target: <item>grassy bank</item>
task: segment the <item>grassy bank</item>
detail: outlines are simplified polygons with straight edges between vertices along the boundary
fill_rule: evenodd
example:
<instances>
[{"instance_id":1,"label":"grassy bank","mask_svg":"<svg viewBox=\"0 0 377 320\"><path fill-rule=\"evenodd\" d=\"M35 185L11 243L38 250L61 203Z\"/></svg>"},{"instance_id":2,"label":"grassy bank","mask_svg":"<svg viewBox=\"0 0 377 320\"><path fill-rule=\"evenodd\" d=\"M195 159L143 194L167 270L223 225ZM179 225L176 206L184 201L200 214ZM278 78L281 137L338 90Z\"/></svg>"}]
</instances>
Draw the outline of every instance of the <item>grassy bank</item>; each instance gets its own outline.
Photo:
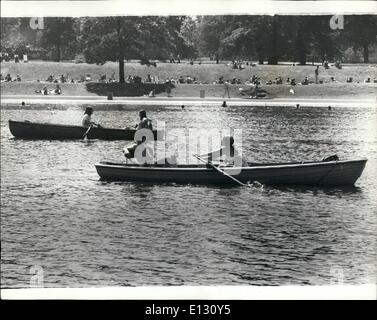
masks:
<instances>
[{"instance_id":1,"label":"grassy bank","mask_svg":"<svg viewBox=\"0 0 377 320\"><path fill-rule=\"evenodd\" d=\"M262 83L280 76L284 79L288 78L295 78L298 83L307 76L313 81L315 66L302 66L280 65L274 66L266 65L248 66L243 70L235 70L225 64L196 64L192 66L186 63L177 64L163 63L157 63L157 67L152 67L143 66L137 63L125 63L125 75L136 75L144 79L149 74L154 77L158 76L162 80L169 78L177 79L180 75L195 77L200 81L210 84L189 84L179 85L171 92L175 96L190 97L188 96L198 97L202 89L207 97L222 97L224 89L222 85L215 85L211 83L222 76L226 79L237 78L244 82L252 76L256 75L261 78ZM292 95L289 91L290 85L266 85L262 86L269 92L270 97L369 97L376 97L377 84L365 84L364 80L369 77L377 79L377 65L347 65L340 70L334 67L327 70L320 66L319 79L324 81L324 84L293 87L296 94ZM79 64L64 62L45 62L31 61L27 63L19 63L9 62L1 64L1 71L3 75L10 73L13 77L18 74L22 77L22 82L1 83L1 95L36 95L35 90L42 89L45 84L36 82L46 80L49 75L57 77L62 74L68 74L69 79L78 79L83 75L90 73L94 81L98 81L101 75L106 74L109 78L114 72L117 79L118 63L109 62L101 66L83 63ZM61 84L63 95L95 96L104 92L91 92L87 83L65 83ZM232 97L239 97L238 88L243 85L231 85L230 92ZM353 77L354 83L345 82L348 77ZM337 82L329 83L330 77L335 77ZM55 84L48 84L49 89L55 88ZM166 93L160 93L159 96L166 96Z\"/></svg>"},{"instance_id":2,"label":"grassy bank","mask_svg":"<svg viewBox=\"0 0 377 320\"><path fill-rule=\"evenodd\" d=\"M377 84L355 84L351 83L342 84L337 83L333 84L314 85L304 86L297 86L293 88L294 94L290 93L291 86L285 85L275 85L265 86L270 98L370 98L372 99L376 97L377 89ZM193 85L186 84L178 86L172 90L172 96L177 97L200 97L200 90L205 90L205 97L223 97L224 90L222 85ZM35 89L40 89L45 85L36 83L1 83L1 95L28 95L43 96L40 94L36 94ZM66 84L61 84L63 96L99 96L94 92L88 91L85 84ZM238 91L239 85L230 85L230 92L231 98L240 97ZM163 97L167 95L166 93L161 93L156 95L158 97ZM54 85L47 86L53 90Z\"/></svg>"}]
</instances>

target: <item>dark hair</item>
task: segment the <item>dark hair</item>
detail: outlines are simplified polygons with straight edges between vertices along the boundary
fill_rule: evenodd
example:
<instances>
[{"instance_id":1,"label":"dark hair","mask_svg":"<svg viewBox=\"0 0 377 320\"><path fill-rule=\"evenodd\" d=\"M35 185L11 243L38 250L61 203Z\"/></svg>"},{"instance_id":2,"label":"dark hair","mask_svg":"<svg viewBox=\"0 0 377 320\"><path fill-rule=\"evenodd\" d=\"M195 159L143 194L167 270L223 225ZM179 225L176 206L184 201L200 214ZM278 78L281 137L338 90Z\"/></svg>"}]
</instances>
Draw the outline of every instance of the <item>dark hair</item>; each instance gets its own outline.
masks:
<instances>
[{"instance_id":1,"label":"dark hair","mask_svg":"<svg viewBox=\"0 0 377 320\"><path fill-rule=\"evenodd\" d=\"M145 110L141 110L139 113L140 118L143 118L147 116L146 113L146 111Z\"/></svg>"},{"instance_id":2,"label":"dark hair","mask_svg":"<svg viewBox=\"0 0 377 320\"><path fill-rule=\"evenodd\" d=\"M86 107L84 114L86 114L90 115L94 112L93 111L92 107Z\"/></svg>"}]
</instances>

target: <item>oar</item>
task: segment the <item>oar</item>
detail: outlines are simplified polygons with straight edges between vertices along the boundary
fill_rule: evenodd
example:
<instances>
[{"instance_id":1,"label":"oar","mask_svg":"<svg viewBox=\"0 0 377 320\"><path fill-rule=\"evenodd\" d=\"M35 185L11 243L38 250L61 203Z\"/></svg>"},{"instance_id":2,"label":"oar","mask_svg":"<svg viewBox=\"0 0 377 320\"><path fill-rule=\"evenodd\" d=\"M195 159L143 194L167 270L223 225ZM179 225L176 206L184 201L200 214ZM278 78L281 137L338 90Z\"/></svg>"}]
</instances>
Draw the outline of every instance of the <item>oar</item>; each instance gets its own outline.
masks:
<instances>
[{"instance_id":1,"label":"oar","mask_svg":"<svg viewBox=\"0 0 377 320\"><path fill-rule=\"evenodd\" d=\"M238 180L232 176L228 174L214 165L211 161L207 161L202 158L199 156L195 154L193 154L197 159L207 164L207 163L213 168L220 173L231 179L235 182L242 186L247 186L251 187L247 184L245 184Z\"/></svg>"},{"instance_id":2,"label":"oar","mask_svg":"<svg viewBox=\"0 0 377 320\"><path fill-rule=\"evenodd\" d=\"M90 125L88 129L86 131L82 137L82 139L86 139L85 138L88 134L92 127L92 125Z\"/></svg>"}]
</instances>

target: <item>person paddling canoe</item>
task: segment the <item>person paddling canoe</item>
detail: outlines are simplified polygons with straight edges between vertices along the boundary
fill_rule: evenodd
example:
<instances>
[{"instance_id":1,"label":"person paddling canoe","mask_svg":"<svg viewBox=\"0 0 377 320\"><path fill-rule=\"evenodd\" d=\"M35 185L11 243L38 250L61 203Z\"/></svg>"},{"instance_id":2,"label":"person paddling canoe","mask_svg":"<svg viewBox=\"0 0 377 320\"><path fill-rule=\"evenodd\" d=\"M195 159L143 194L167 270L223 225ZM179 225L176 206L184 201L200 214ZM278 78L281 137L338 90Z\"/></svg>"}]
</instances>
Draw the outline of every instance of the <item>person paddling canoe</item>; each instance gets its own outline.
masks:
<instances>
[{"instance_id":1,"label":"person paddling canoe","mask_svg":"<svg viewBox=\"0 0 377 320\"><path fill-rule=\"evenodd\" d=\"M100 125L96 123L91 120L91 116L93 113L93 109L90 107L86 107L84 114L82 118L82 126L85 127L90 128L88 127L95 126L100 127Z\"/></svg>"},{"instance_id":2,"label":"person paddling canoe","mask_svg":"<svg viewBox=\"0 0 377 320\"><path fill-rule=\"evenodd\" d=\"M215 161L220 161L222 165L227 165L247 167L249 166L247 162L241 157L237 151L234 146L234 138L231 136L225 136L222 140L220 149L204 154L198 156L210 162Z\"/></svg>"},{"instance_id":3,"label":"person paddling canoe","mask_svg":"<svg viewBox=\"0 0 377 320\"><path fill-rule=\"evenodd\" d=\"M148 129L153 130L153 128L151 119L148 118L145 110L143 110L139 112L140 122L135 126L136 130L144 129Z\"/></svg>"}]
</instances>

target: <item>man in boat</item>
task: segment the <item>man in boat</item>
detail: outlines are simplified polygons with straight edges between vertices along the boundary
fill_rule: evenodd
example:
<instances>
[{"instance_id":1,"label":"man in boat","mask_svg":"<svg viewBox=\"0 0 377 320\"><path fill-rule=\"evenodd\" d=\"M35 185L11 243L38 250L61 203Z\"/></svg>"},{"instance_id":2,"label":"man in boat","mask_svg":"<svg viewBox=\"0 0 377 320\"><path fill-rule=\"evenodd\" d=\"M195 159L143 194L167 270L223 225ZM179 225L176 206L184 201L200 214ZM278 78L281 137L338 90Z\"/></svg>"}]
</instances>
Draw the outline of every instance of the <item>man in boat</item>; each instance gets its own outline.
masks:
<instances>
[{"instance_id":1,"label":"man in boat","mask_svg":"<svg viewBox=\"0 0 377 320\"><path fill-rule=\"evenodd\" d=\"M135 136L137 135L137 131L144 129L147 129L153 131L152 120L148 118L145 110L141 110L139 113L140 123L135 126L136 132L135 131ZM146 137L144 136L141 140L137 140L132 143L132 144L128 145L123 149L123 153L127 160L128 159L133 159L137 146L146 141ZM143 154L145 157L147 152L149 155L151 151L149 147L150 146L146 146L145 151Z\"/></svg>"},{"instance_id":2,"label":"man in boat","mask_svg":"<svg viewBox=\"0 0 377 320\"><path fill-rule=\"evenodd\" d=\"M222 140L220 149L211 152L206 154L198 155L202 158L210 162L215 161L219 161L221 165L225 165L225 166L229 165L239 167L239 166L243 167L247 167L249 166L246 160L243 159L237 151L234 146L234 138L231 136L225 136Z\"/></svg>"},{"instance_id":3,"label":"man in boat","mask_svg":"<svg viewBox=\"0 0 377 320\"><path fill-rule=\"evenodd\" d=\"M143 110L139 112L140 123L135 126L136 130L144 129L148 129L153 130L152 122L151 119L148 118L145 110Z\"/></svg>"},{"instance_id":4,"label":"man in boat","mask_svg":"<svg viewBox=\"0 0 377 320\"><path fill-rule=\"evenodd\" d=\"M101 127L100 125L96 123L91 120L91 117L93 113L93 111L92 107L86 107L84 114L82 118L82 126L85 127L90 128L88 127L94 126Z\"/></svg>"}]
</instances>

